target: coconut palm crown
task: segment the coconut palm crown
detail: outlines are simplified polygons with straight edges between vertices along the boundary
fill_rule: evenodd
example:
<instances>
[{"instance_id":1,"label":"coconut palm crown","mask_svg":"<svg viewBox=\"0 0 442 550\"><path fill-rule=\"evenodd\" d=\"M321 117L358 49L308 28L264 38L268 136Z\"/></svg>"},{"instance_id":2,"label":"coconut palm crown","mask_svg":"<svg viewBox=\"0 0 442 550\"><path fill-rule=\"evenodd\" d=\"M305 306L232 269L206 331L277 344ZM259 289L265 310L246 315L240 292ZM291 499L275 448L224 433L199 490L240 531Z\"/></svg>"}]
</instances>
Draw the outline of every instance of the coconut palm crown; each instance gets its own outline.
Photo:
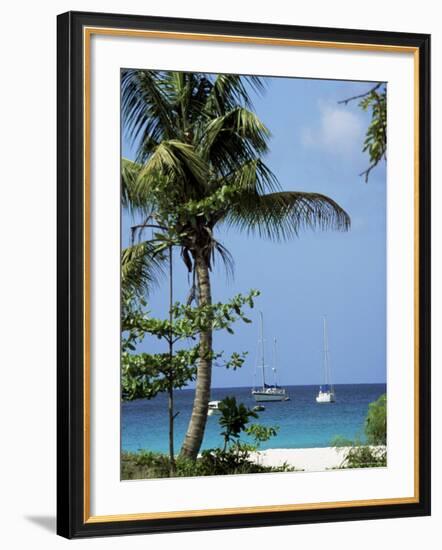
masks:
<instances>
[{"instance_id":1,"label":"coconut palm crown","mask_svg":"<svg viewBox=\"0 0 442 550\"><path fill-rule=\"evenodd\" d=\"M143 214L143 222L138 227L140 236L147 228L152 232L150 240L138 242L122 253L123 285L139 289L152 280L152 270L159 269L161 251L170 246L178 247L189 272L193 273L199 306L210 304L212 300L210 271L217 253L228 265L231 261L230 252L216 239L216 226L222 225L276 240L286 240L297 236L303 228L346 230L351 226L349 216L334 200L322 194L283 190L275 176L262 160L268 150L270 132L253 111L250 93L263 91L263 82L259 78L234 75L138 70L125 70L122 75L122 105L123 127L137 149L136 161L122 160L122 189L123 205ZM195 459L200 449L205 429L211 385L211 367L212 334L209 330L200 334L200 352L193 410L181 452L185 456Z\"/></svg>"}]
</instances>

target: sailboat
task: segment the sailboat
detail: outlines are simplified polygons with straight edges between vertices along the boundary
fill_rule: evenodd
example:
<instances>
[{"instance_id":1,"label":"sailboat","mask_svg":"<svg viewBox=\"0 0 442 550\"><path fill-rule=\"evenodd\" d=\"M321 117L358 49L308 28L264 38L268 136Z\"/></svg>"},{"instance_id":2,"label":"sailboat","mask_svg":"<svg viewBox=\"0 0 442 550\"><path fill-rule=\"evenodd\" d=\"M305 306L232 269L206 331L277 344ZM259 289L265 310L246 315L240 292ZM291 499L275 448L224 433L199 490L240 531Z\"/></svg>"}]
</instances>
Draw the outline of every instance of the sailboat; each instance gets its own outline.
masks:
<instances>
[{"instance_id":1,"label":"sailboat","mask_svg":"<svg viewBox=\"0 0 442 550\"><path fill-rule=\"evenodd\" d=\"M323 357L324 379L324 385L320 386L318 394L316 397L316 403L335 403L335 393L333 385L331 379L331 374L329 352L328 344L327 325L326 317L324 315L323 320L323 334L324 346Z\"/></svg>"},{"instance_id":2,"label":"sailboat","mask_svg":"<svg viewBox=\"0 0 442 550\"><path fill-rule=\"evenodd\" d=\"M262 387L257 389L253 388L251 393L255 401L259 402L280 401L286 401L290 399L285 389L277 385L276 376L276 338L274 341L274 361L273 370L275 378L275 383L272 385L266 383L265 372L266 367L265 362L264 336L263 319L263 315L260 311L260 318L261 322L260 327L260 336L259 343L261 350L259 368L261 368L262 374Z\"/></svg>"},{"instance_id":3,"label":"sailboat","mask_svg":"<svg viewBox=\"0 0 442 550\"><path fill-rule=\"evenodd\" d=\"M210 401L208 405L208 416L216 415L220 415L221 413L221 409L220 411L219 406L221 402L220 400L213 400L215 401Z\"/></svg>"}]
</instances>

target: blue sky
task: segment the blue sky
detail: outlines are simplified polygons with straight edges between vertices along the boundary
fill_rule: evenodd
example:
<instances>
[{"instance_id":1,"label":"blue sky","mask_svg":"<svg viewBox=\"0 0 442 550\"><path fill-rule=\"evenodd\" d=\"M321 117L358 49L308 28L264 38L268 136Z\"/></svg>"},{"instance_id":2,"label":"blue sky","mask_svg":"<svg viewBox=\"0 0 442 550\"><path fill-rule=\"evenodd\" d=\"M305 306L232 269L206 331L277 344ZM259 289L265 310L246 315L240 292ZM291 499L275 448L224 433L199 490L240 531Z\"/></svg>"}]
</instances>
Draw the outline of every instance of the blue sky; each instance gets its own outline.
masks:
<instances>
[{"instance_id":1,"label":"blue sky","mask_svg":"<svg viewBox=\"0 0 442 550\"><path fill-rule=\"evenodd\" d=\"M262 97L254 96L255 111L271 131L270 151L264 160L276 175L284 189L324 193L338 202L351 216L352 225L349 233L312 231L303 232L297 239L282 244L221 229L216 236L231 252L235 260L235 277L229 281L221 264L215 265L212 277L213 299L223 301L237 293L256 288L262 292L250 314L253 324L236 324L234 335L215 333L214 350L249 352L245 365L234 373L218 366L213 369L213 387L252 386L255 369L259 312L263 312L266 344L269 351L274 337L278 342L278 381L282 384L320 384L322 377L322 316L327 315L332 376L334 383L386 382L386 170L384 162L371 172L368 184L358 175L370 164L367 155L360 152L370 116L359 108L356 101L344 106L337 101L367 91L372 84L359 82L280 78L266 78L266 92ZM167 310L167 280L152 293L148 306L154 316L165 317ZM186 272L177 257L175 268L175 296L178 301L186 298L189 286ZM122 228L122 246L127 245L132 219L123 211ZM163 351L157 340L148 339L139 347L145 351ZM134 152L123 137L123 157L134 158ZM270 364L272 359L269 353L266 360Z\"/></svg>"}]
</instances>

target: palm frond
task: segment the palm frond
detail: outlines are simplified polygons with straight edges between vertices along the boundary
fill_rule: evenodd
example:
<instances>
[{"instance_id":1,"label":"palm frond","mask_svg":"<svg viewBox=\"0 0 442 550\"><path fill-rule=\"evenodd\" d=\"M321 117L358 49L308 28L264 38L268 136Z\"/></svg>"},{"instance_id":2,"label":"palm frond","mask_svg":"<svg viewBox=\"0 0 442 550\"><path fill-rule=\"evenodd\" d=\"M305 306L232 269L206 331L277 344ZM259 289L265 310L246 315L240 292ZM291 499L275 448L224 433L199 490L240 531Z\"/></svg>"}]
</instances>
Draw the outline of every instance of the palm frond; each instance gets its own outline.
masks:
<instances>
[{"instance_id":1,"label":"palm frond","mask_svg":"<svg viewBox=\"0 0 442 550\"><path fill-rule=\"evenodd\" d=\"M218 74L214 81L212 89L206 101L206 109L212 113L216 113L220 116L238 105L242 105L250 109L253 107L250 91L247 88L256 93L261 93L264 89L264 81L258 77L254 76L242 76L234 74Z\"/></svg>"},{"instance_id":2,"label":"palm frond","mask_svg":"<svg viewBox=\"0 0 442 550\"><path fill-rule=\"evenodd\" d=\"M226 274L228 279L232 280L234 275L234 271L235 265L234 259L230 251L221 243L214 238L213 243L212 265L214 265L218 255L224 266Z\"/></svg>"},{"instance_id":3,"label":"palm frond","mask_svg":"<svg viewBox=\"0 0 442 550\"><path fill-rule=\"evenodd\" d=\"M121 198L122 206L127 209L135 208L138 206L136 196L136 186L139 174L142 166L137 163L124 158L123 157L121 164Z\"/></svg>"},{"instance_id":4,"label":"palm frond","mask_svg":"<svg viewBox=\"0 0 442 550\"><path fill-rule=\"evenodd\" d=\"M216 171L224 175L233 170L241 164L260 157L268 151L267 143L271 133L255 113L243 107L238 107L209 121L205 126L200 140L197 145L198 152L209 161Z\"/></svg>"},{"instance_id":5,"label":"palm frond","mask_svg":"<svg viewBox=\"0 0 442 550\"><path fill-rule=\"evenodd\" d=\"M219 188L225 185L232 186L241 191L245 191L262 195L266 193L279 191L281 187L278 180L274 174L262 160L258 158L252 158L250 160L238 165L230 172L212 183L212 188Z\"/></svg>"},{"instance_id":6,"label":"palm frond","mask_svg":"<svg viewBox=\"0 0 442 550\"><path fill-rule=\"evenodd\" d=\"M212 147L221 140L228 140L232 134L247 141L252 148L257 152L264 153L267 149L267 141L270 136L269 130L254 112L242 107L237 107L222 115L212 119L205 127L205 132L203 144L204 149L210 152Z\"/></svg>"},{"instance_id":7,"label":"palm frond","mask_svg":"<svg viewBox=\"0 0 442 550\"><path fill-rule=\"evenodd\" d=\"M121 251L121 287L123 296L132 293L138 295L149 294L150 290L158 284L160 278L164 273L163 265L164 257L160 254L155 254L154 244L148 241L135 244Z\"/></svg>"},{"instance_id":8,"label":"palm frond","mask_svg":"<svg viewBox=\"0 0 442 550\"><path fill-rule=\"evenodd\" d=\"M181 142L177 140L168 140L161 143L154 151L139 172L136 185L137 193L137 198L142 202L149 197L149 188L157 183L159 178L165 178L171 182L174 186L175 191L181 190L186 192L186 197L191 198L197 194L203 192L207 181L207 165L195 151L193 146Z\"/></svg>"},{"instance_id":9,"label":"palm frond","mask_svg":"<svg viewBox=\"0 0 442 550\"><path fill-rule=\"evenodd\" d=\"M123 128L134 144L142 135L144 147L148 143L158 144L164 139L173 139L177 137L176 132L177 128L175 111L169 93L167 75L158 71L127 69L122 72L121 80ZM141 149L139 154L144 154L145 150Z\"/></svg>"},{"instance_id":10,"label":"palm frond","mask_svg":"<svg viewBox=\"0 0 442 550\"><path fill-rule=\"evenodd\" d=\"M248 233L256 233L261 237L265 237L277 241L286 240L298 235L301 230L317 228L323 230L331 229L345 231L350 228L350 216L334 200L322 194L290 191L283 191L264 195L253 193L245 192L226 214L225 219L226 223Z\"/></svg>"},{"instance_id":11,"label":"palm frond","mask_svg":"<svg viewBox=\"0 0 442 550\"><path fill-rule=\"evenodd\" d=\"M207 104L207 100L213 88L213 83L209 75L198 73L188 73L190 82L192 82L191 93L189 100L186 106L186 113L190 124L190 128L194 133L195 129L194 126L198 124L202 119L206 119L208 115L206 108Z\"/></svg>"}]
</instances>

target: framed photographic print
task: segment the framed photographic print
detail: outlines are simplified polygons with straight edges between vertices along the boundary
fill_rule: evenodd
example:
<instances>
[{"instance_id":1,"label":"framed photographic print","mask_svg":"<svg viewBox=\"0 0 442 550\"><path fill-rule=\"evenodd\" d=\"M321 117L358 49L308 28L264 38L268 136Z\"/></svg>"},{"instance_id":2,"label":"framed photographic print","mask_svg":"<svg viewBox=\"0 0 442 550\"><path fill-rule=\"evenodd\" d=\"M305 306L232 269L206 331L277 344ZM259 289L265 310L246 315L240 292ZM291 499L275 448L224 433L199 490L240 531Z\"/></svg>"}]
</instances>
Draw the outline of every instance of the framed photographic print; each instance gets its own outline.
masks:
<instances>
[{"instance_id":1,"label":"framed photographic print","mask_svg":"<svg viewBox=\"0 0 442 550\"><path fill-rule=\"evenodd\" d=\"M417 34L72 12L58 16L58 533L67 538L428 515L430 507L430 36Z\"/></svg>"}]
</instances>

